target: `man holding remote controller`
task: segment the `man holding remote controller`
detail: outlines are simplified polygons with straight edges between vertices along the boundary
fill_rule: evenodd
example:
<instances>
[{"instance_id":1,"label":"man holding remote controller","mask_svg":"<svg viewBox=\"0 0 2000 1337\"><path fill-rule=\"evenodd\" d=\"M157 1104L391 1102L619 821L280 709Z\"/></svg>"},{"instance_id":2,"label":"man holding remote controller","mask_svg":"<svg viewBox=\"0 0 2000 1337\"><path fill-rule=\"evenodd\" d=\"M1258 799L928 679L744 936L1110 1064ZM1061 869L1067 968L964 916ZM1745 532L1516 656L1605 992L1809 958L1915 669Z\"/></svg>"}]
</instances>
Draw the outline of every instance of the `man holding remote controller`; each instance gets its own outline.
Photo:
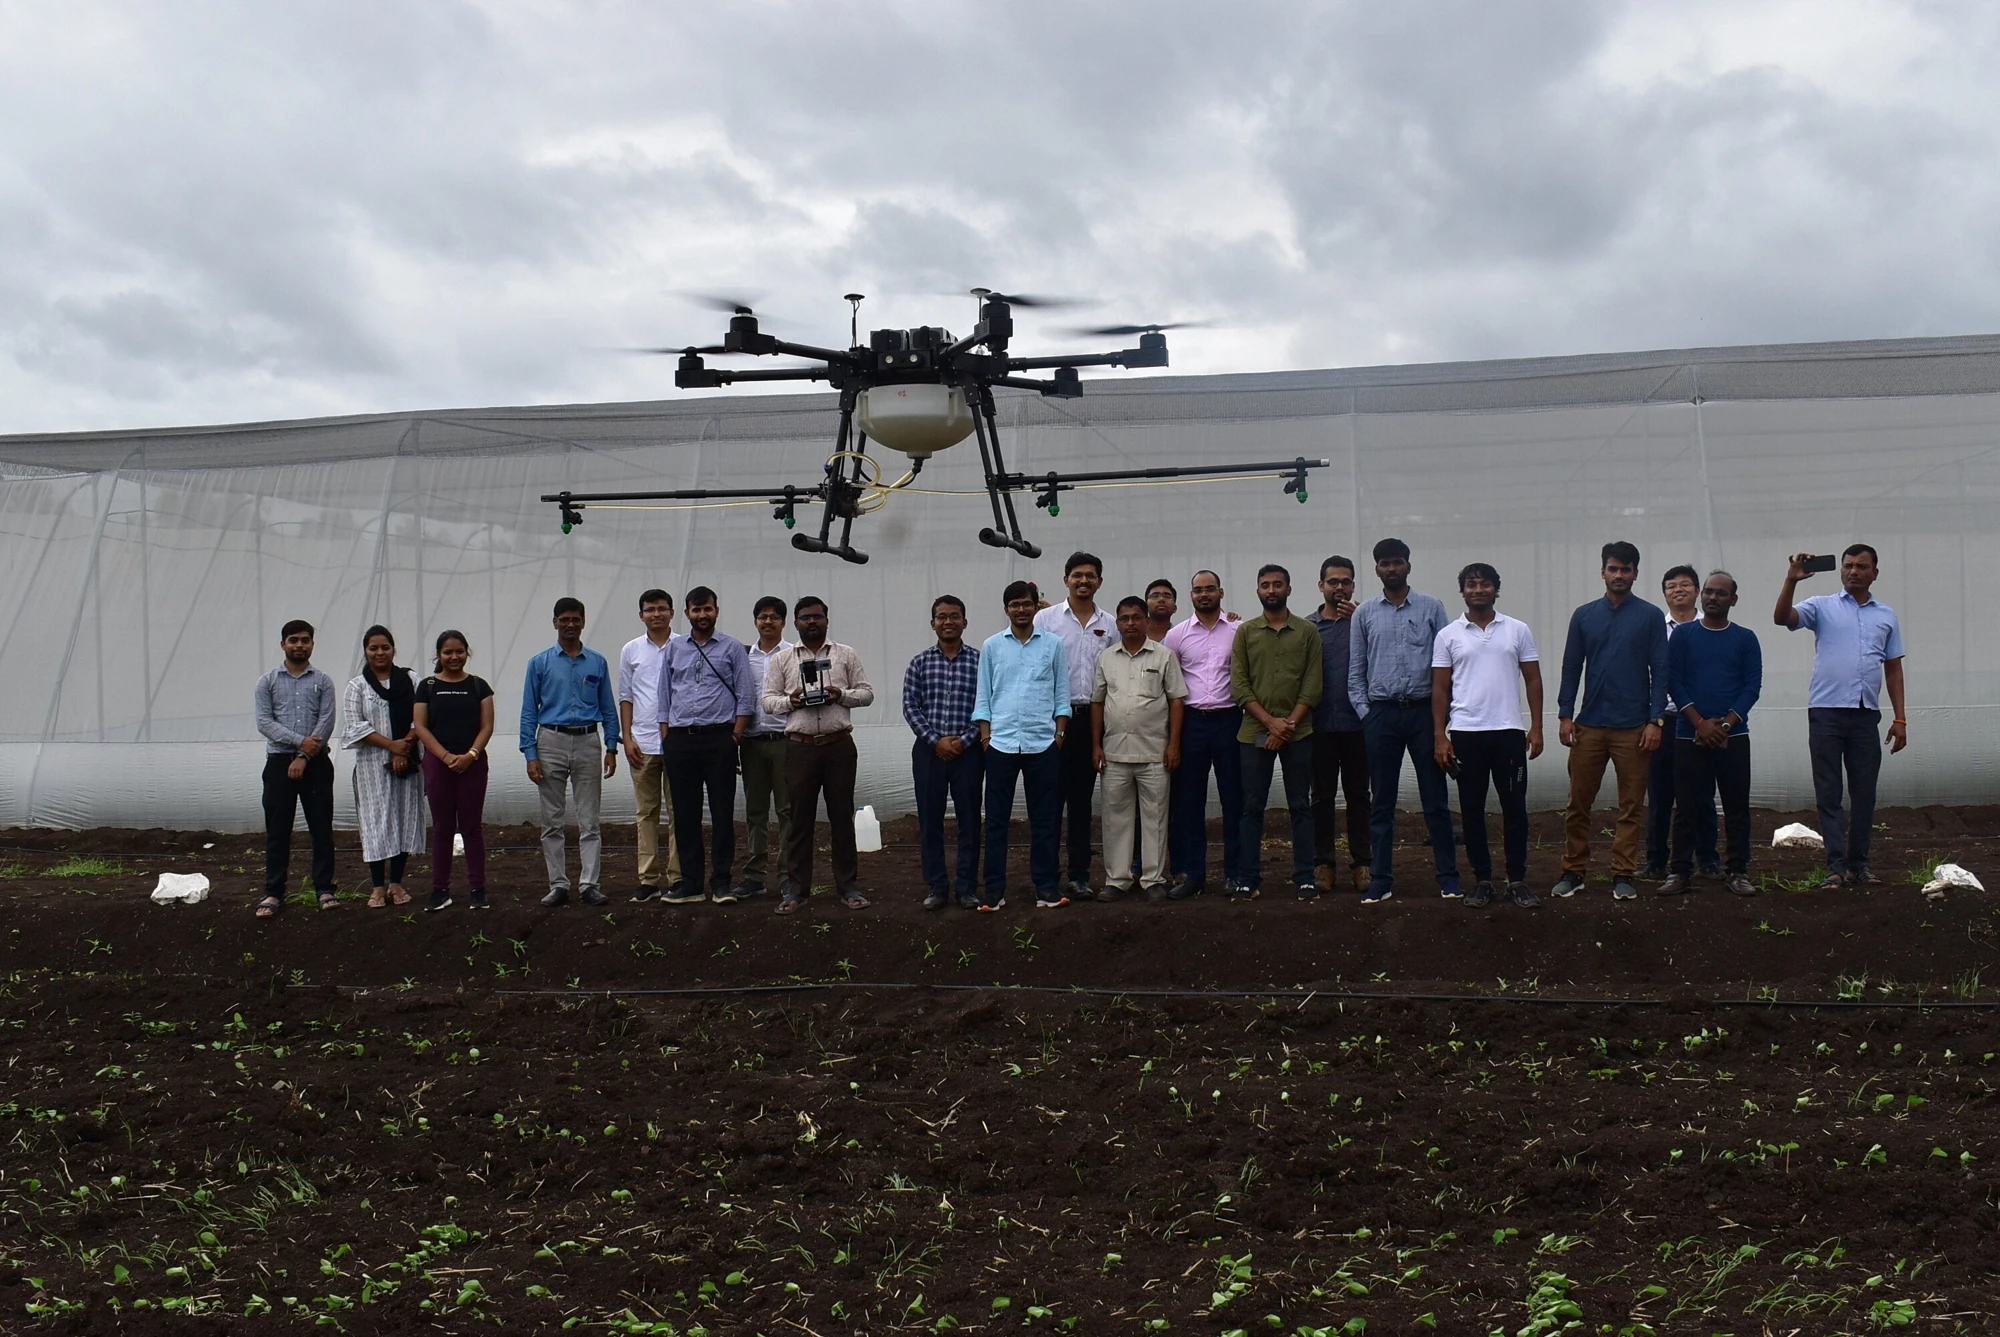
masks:
<instances>
[{"instance_id":1,"label":"man holding remote controller","mask_svg":"<svg viewBox=\"0 0 2000 1337\"><path fill-rule=\"evenodd\" d=\"M845 907L858 910L870 904L858 887L859 872L854 823L854 798L858 760L849 710L873 704L874 691L853 648L828 641L828 609L823 599L808 595L793 602L793 622L801 641L789 652L772 655L762 693L763 710L786 719L786 775L792 820L786 857L789 886L775 909L786 915L801 909L812 889L815 817L823 792L827 809L834 890Z\"/></svg>"}]
</instances>

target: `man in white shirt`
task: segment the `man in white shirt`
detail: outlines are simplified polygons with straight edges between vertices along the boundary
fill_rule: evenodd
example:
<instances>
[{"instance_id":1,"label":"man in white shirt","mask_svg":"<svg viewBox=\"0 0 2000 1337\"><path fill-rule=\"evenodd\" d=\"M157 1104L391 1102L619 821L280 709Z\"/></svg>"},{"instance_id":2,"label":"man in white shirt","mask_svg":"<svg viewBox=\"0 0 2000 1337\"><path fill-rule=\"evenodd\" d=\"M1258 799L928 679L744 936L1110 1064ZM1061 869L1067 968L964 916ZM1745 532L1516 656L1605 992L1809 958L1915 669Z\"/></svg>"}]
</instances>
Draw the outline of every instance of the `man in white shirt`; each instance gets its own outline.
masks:
<instances>
[{"instance_id":1,"label":"man in white shirt","mask_svg":"<svg viewBox=\"0 0 2000 1337\"><path fill-rule=\"evenodd\" d=\"M1646 865L1637 876L1642 880L1660 880L1667 876L1676 802L1675 762L1677 749L1670 737L1652 755L1649 763L1647 849ZM1685 564L1670 568L1663 577L1661 587L1670 645L1676 629L1697 622L1701 615L1699 605L1701 579L1693 567ZM1696 848L1702 876L1720 879L1722 874L1718 851L1719 828L1712 805L1706 812L1696 812ZM1679 707L1669 694L1665 709L1670 719L1679 719Z\"/></svg>"},{"instance_id":2,"label":"man in white shirt","mask_svg":"<svg viewBox=\"0 0 2000 1337\"><path fill-rule=\"evenodd\" d=\"M661 895L659 849L662 811L671 812L671 798L661 754L661 738L655 722L661 658L673 637L670 628L674 613L672 596L656 587L641 594L638 607L646 633L626 643L619 656L618 695L621 731L635 791L638 886L633 900L649 901ZM677 850L670 824L666 833L665 877L668 889L678 887L682 880ZM635 717L642 723L640 729L632 727Z\"/></svg>"},{"instance_id":3,"label":"man in white shirt","mask_svg":"<svg viewBox=\"0 0 2000 1337\"><path fill-rule=\"evenodd\" d=\"M1065 565L1066 601L1037 612L1033 626L1054 635L1063 646L1073 720L1088 721L1098 656L1119 640L1114 618L1097 607L1093 598L1102 583L1102 563L1096 555L1080 551L1071 554ZM1092 799L1097 774L1089 746L1066 748L1061 756L1061 795L1067 851L1066 894L1076 902L1095 898L1090 884Z\"/></svg>"},{"instance_id":4,"label":"man in white shirt","mask_svg":"<svg viewBox=\"0 0 2000 1337\"><path fill-rule=\"evenodd\" d=\"M744 790L748 853L737 895L746 898L764 894L767 889L770 814L775 807L779 830L780 895L790 885L784 871L790 839L790 808L786 766L786 719L760 706L754 720L739 742L739 766ZM758 599L752 611L757 638L748 648L752 680L759 694L763 693L771 660L792 651L795 645L783 636L788 609L784 600L769 594Z\"/></svg>"},{"instance_id":5,"label":"man in white shirt","mask_svg":"<svg viewBox=\"0 0 2000 1337\"><path fill-rule=\"evenodd\" d=\"M1463 898L1467 908L1485 908L1495 896L1485 814L1489 780L1497 791L1502 812L1508 898L1529 909L1542 903L1525 881L1528 838L1526 762L1542 753L1542 682L1536 645L1528 626L1495 610L1501 580L1492 565L1475 561L1460 572L1458 579L1466 614L1442 628L1433 642L1432 705L1437 762L1457 776L1466 850L1477 884ZM1525 682L1529 710L1524 721L1518 683Z\"/></svg>"}]
</instances>

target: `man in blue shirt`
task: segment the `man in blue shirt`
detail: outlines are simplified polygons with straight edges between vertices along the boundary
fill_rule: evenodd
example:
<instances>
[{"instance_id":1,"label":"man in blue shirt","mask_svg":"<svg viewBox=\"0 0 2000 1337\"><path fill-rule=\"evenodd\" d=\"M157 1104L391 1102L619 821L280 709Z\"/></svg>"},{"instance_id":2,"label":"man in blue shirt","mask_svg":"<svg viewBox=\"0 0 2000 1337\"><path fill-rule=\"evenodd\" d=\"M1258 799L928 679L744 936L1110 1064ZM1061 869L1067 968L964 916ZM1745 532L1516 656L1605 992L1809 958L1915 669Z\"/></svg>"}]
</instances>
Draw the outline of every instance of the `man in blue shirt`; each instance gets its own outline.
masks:
<instances>
[{"instance_id":1,"label":"man in blue shirt","mask_svg":"<svg viewBox=\"0 0 2000 1337\"><path fill-rule=\"evenodd\" d=\"M920 867L928 889L923 905L926 910L942 909L954 892L944 848L944 820L948 798L958 817L955 895L963 909L977 909L980 826L980 788L984 778L984 750L972 715L977 702L979 651L963 644L967 613L961 599L949 594L934 599L930 619L937 643L914 657L905 671L902 698L903 716L915 735L912 756L914 785L919 824Z\"/></svg>"},{"instance_id":2,"label":"man in blue shirt","mask_svg":"<svg viewBox=\"0 0 2000 1337\"><path fill-rule=\"evenodd\" d=\"M605 657L581 644L587 614L581 601L567 596L556 601L552 614L558 643L534 656L526 669L519 738L529 777L540 792L542 846L550 889L541 904L555 908L568 900L564 822L566 804L572 808L579 832L579 897L586 905L602 905L600 812L603 780L615 774L620 735L620 719L611 672Z\"/></svg>"},{"instance_id":3,"label":"man in blue shirt","mask_svg":"<svg viewBox=\"0 0 2000 1337\"><path fill-rule=\"evenodd\" d=\"M1842 592L1793 602L1796 586L1812 574L1805 569L1807 554L1794 554L1774 611L1774 622L1789 629L1811 629L1815 635L1815 657L1809 692L1809 754L1829 874L1821 889L1880 885L1868 862L1881 754L1879 697L1885 682L1894 712L1888 734L1892 755L1907 746L1902 637L1895 612L1870 595L1880 567L1875 549L1859 542L1846 548L1840 564ZM1852 808L1842 822L1842 769Z\"/></svg>"},{"instance_id":4,"label":"man in blue shirt","mask_svg":"<svg viewBox=\"0 0 2000 1337\"><path fill-rule=\"evenodd\" d=\"M1713 812L1716 792L1720 790L1727 841L1726 888L1735 895L1751 896L1756 890L1747 875L1750 852L1750 745L1747 716L1762 691L1762 650L1755 634L1729 620L1730 611L1737 601L1737 583L1728 572L1716 571L1709 574L1700 594L1703 615L1697 623L1683 624L1669 638L1669 683L1677 709L1674 774L1676 787L1671 873L1658 889L1660 895L1680 895L1691 888L1698 812Z\"/></svg>"},{"instance_id":5,"label":"man in blue shirt","mask_svg":"<svg viewBox=\"0 0 2000 1337\"><path fill-rule=\"evenodd\" d=\"M1347 697L1361 719L1367 747L1372 792L1370 881L1362 897L1364 905L1386 901L1392 894L1395 827L1402 761L1407 752L1415 772L1441 896L1453 900L1463 895L1457 876L1456 849L1444 772L1437 761L1432 703L1432 661L1435 638L1450 620L1441 600L1409 589L1410 549L1402 540L1387 537L1376 544L1372 553L1383 594L1364 603L1353 615Z\"/></svg>"},{"instance_id":6,"label":"man in blue shirt","mask_svg":"<svg viewBox=\"0 0 2000 1337\"><path fill-rule=\"evenodd\" d=\"M1007 842L1017 776L1024 782L1030 829L1030 867L1038 908L1057 908L1069 904L1069 897L1058 884L1058 828L1061 798L1061 753L1073 708L1064 648L1054 633L1036 626L1037 592L1030 582L1014 581L1002 593L1010 628L987 639L980 650L974 713L985 757L986 805L985 895L979 909L990 912L1005 907ZM1080 737L1074 744L1087 748L1090 744Z\"/></svg>"},{"instance_id":7,"label":"man in blue shirt","mask_svg":"<svg viewBox=\"0 0 2000 1337\"><path fill-rule=\"evenodd\" d=\"M739 741L758 711L762 684L754 682L746 645L715 629L719 607L714 590L700 585L687 593L682 607L691 631L671 642L662 658L658 704L663 758L672 797L674 834L681 856L683 883L663 898L672 905L698 902L706 898L717 904L734 904L743 895L730 880L734 853L734 808ZM704 857L701 824L704 789L712 826L708 858Z\"/></svg>"},{"instance_id":8,"label":"man in blue shirt","mask_svg":"<svg viewBox=\"0 0 2000 1337\"><path fill-rule=\"evenodd\" d=\"M1585 886L1590 855L1591 815L1607 763L1615 767L1619 807L1612 850L1613 898L1629 901L1638 895L1632 879L1639 866L1649 755L1660 746L1665 726L1668 639L1662 610L1631 593L1639 569L1640 551L1630 542L1613 541L1601 549L1601 570L1606 596L1577 608L1571 618L1565 645L1559 701L1560 740L1569 750L1569 789L1563 874L1551 894L1566 899Z\"/></svg>"},{"instance_id":9,"label":"man in blue shirt","mask_svg":"<svg viewBox=\"0 0 2000 1337\"><path fill-rule=\"evenodd\" d=\"M1356 891L1364 891L1369 881L1372 849L1368 759L1362 721L1347 696L1356 575L1352 560L1336 555L1323 560L1318 584L1324 604L1308 615L1322 641L1323 694L1313 716L1312 797L1316 863L1327 871L1328 889L1337 873L1336 856L1339 834L1336 812L1338 795L1345 790L1348 858Z\"/></svg>"}]
</instances>

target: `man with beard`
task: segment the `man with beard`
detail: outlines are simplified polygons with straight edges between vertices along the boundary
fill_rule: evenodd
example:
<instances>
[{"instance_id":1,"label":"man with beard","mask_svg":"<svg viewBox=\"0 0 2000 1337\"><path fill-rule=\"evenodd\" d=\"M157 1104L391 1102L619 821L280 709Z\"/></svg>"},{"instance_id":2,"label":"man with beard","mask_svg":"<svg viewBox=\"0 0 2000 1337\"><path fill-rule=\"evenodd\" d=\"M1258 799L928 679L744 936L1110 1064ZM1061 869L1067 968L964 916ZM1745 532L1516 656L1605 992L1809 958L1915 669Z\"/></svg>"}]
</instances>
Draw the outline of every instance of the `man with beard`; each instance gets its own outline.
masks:
<instances>
[{"instance_id":1,"label":"man with beard","mask_svg":"<svg viewBox=\"0 0 2000 1337\"><path fill-rule=\"evenodd\" d=\"M934 598L930 619L937 643L916 655L905 670L902 713L913 732L913 778L919 825L920 866L928 889L923 905L926 910L942 909L955 892L960 907L977 910L981 795L986 759L972 715L977 699L979 650L963 644L967 610L960 598L947 594ZM955 882L946 861L943 829L948 797L958 823Z\"/></svg>"},{"instance_id":2,"label":"man with beard","mask_svg":"<svg viewBox=\"0 0 2000 1337\"><path fill-rule=\"evenodd\" d=\"M1244 875L1244 853L1240 843L1242 823L1242 787L1238 732L1243 716L1232 695L1231 665L1237 622L1222 611L1223 589L1218 573L1204 569L1193 573L1190 594L1195 615L1172 628L1164 644L1178 658L1187 690L1181 763L1170 784L1170 860L1176 880L1168 897L1177 901L1199 896L1205 888L1208 840L1206 821L1209 772L1213 771L1222 814L1224 886L1233 888Z\"/></svg>"},{"instance_id":3,"label":"man with beard","mask_svg":"<svg viewBox=\"0 0 2000 1337\"><path fill-rule=\"evenodd\" d=\"M1502 814L1507 896L1516 904L1530 909L1542 903L1524 881L1528 843L1527 762L1542 753L1542 681L1535 642L1528 626L1495 610L1501 578L1490 564L1475 562L1461 570L1458 580L1466 614L1439 632L1433 651L1433 718L1437 764L1457 774L1466 848L1477 885L1463 898L1467 908L1484 909L1496 895L1484 812L1489 781L1497 791ZM1529 710L1523 719L1518 683L1525 682Z\"/></svg>"},{"instance_id":4,"label":"man with beard","mask_svg":"<svg viewBox=\"0 0 2000 1337\"><path fill-rule=\"evenodd\" d=\"M1365 602L1352 617L1348 698L1362 719L1370 766L1372 859L1371 878L1362 903L1377 904L1392 897L1395 827L1402 761L1407 752L1416 777L1441 896L1449 900L1461 897L1445 773L1437 761L1432 699L1432 666L1436 638L1448 619L1440 600L1409 589L1410 549L1401 539L1385 538L1373 547L1374 566L1384 593Z\"/></svg>"},{"instance_id":5,"label":"man with beard","mask_svg":"<svg viewBox=\"0 0 2000 1337\"><path fill-rule=\"evenodd\" d=\"M688 592L682 606L691 631L670 642L662 658L658 704L663 752L672 799L674 831L682 859L683 884L663 898L670 904L694 903L707 898L718 904L732 904L741 899L730 878L734 852L734 807L739 740L758 710L758 685L753 683L746 646L716 628L718 605L714 590L701 585ZM701 824L704 789L711 821L711 843L705 860Z\"/></svg>"},{"instance_id":6,"label":"man with beard","mask_svg":"<svg viewBox=\"0 0 2000 1337\"><path fill-rule=\"evenodd\" d=\"M1713 812L1716 793L1720 790L1727 836L1728 861L1725 887L1733 894L1747 897L1757 893L1747 874L1751 848L1749 826L1751 770L1747 715L1761 693L1762 669L1761 646L1755 634L1729 620L1738 596L1736 579L1724 570L1711 572L1701 592L1702 619L1675 632L1669 643L1669 677L1673 698L1681 704L1676 723L1677 814L1674 826L1671 874L1657 890L1660 895L1684 894L1691 886L1697 812Z\"/></svg>"},{"instance_id":7,"label":"man with beard","mask_svg":"<svg viewBox=\"0 0 2000 1337\"><path fill-rule=\"evenodd\" d=\"M1064 579L1069 594L1064 602L1039 611L1034 619L1036 627L1055 636L1063 647L1072 719L1088 722L1097 655L1118 640L1114 618L1096 606L1093 598L1103 579L1101 559L1089 552L1077 551L1066 560ZM1067 897L1085 902L1095 897L1090 882L1092 850L1091 816L1096 774L1084 735L1077 737L1078 746L1063 749L1060 759L1062 819L1067 850Z\"/></svg>"},{"instance_id":8,"label":"man with beard","mask_svg":"<svg viewBox=\"0 0 2000 1337\"><path fill-rule=\"evenodd\" d=\"M1147 586L1144 597L1146 609L1145 638L1163 644L1172 627L1178 604L1178 592L1172 582L1164 578L1157 578Z\"/></svg>"},{"instance_id":9,"label":"man with beard","mask_svg":"<svg viewBox=\"0 0 2000 1337\"><path fill-rule=\"evenodd\" d=\"M1336 799L1345 791L1348 856L1354 888L1364 892L1371 878L1370 797L1365 733L1348 695L1355 570L1351 560L1335 554L1321 563L1319 586L1324 603L1307 617L1316 627L1322 643L1323 691L1313 719L1313 795L1316 861L1327 873L1329 890L1337 876L1336 853L1340 829Z\"/></svg>"},{"instance_id":10,"label":"man with beard","mask_svg":"<svg viewBox=\"0 0 2000 1337\"><path fill-rule=\"evenodd\" d=\"M823 792L828 820L834 892L847 909L861 909L870 904L858 887L859 872L854 823L854 796L858 759L850 711L873 704L874 692L854 649L827 639L829 609L821 598L806 595L793 604L793 620L801 642L790 651L772 655L761 699L764 711L785 718L786 774L792 820L786 857L788 886L776 910L791 914L801 907L812 890L815 818Z\"/></svg>"},{"instance_id":11,"label":"man with beard","mask_svg":"<svg viewBox=\"0 0 2000 1337\"><path fill-rule=\"evenodd\" d=\"M1273 768L1281 758L1293 847L1293 886L1299 900L1316 898L1311 787L1312 712L1323 691L1321 643L1316 628L1290 616L1288 605L1291 588L1287 569L1268 563L1258 571L1257 592L1264 616L1241 624L1232 647L1231 694L1246 715L1237 733L1244 788L1242 846L1245 852L1245 876L1230 892L1231 899L1254 899L1260 894L1262 834Z\"/></svg>"}]
</instances>

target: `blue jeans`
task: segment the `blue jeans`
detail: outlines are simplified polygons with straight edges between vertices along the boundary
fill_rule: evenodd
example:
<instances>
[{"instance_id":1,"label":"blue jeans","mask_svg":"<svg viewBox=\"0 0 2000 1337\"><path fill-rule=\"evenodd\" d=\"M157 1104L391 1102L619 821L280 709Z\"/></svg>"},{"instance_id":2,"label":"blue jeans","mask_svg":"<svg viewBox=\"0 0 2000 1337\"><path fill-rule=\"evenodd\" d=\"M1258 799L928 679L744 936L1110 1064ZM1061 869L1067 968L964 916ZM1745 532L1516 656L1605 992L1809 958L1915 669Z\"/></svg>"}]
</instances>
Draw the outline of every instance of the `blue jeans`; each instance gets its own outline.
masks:
<instances>
[{"instance_id":1,"label":"blue jeans","mask_svg":"<svg viewBox=\"0 0 2000 1337\"><path fill-rule=\"evenodd\" d=\"M1835 874L1868 867L1878 778L1882 760L1882 741L1878 732L1881 711L1861 708L1812 708L1808 709L1810 762L1828 870ZM1850 810L1843 822L1843 768Z\"/></svg>"},{"instance_id":2,"label":"blue jeans","mask_svg":"<svg viewBox=\"0 0 2000 1337\"><path fill-rule=\"evenodd\" d=\"M1030 873L1038 896L1055 894L1058 878L1058 831L1061 802L1061 750L1053 745L1039 753L1019 754L990 749L985 752L986 849L985 854L985 903L995 904L1005 895L1007 875L1007 846L1017 776L1023 781L1030 829Z\"/></svg>"},{"instance_id":3,"label":"blue jeans","mask_svg":"<svg viewBox=\"0 0 2000 1337\"><path fill-rule=\"evenodd\" d=\"M935 892L975 893L978 883L981 789L985 766L985 753L975 739L960 756L948 761L938 757L932 745L916 739L913 748L913 775L919 827L920 862L926 887ZM950 880L944 844L944 829L947 799L957 815L956 881Z\"/></svg>"},{"instance_id":4,"label":"blue jeans","mask_svg":"<svg viewBox=\"0 0 2000 1337\"><path fill-rule=\"evenodd\" d=\"M1172 874L1201 883L1206 882L1208 774L1213 767L1222 813L1224 879L1237 880L1244 874L1241 835L1243 796L1237 735L1241 722L1241 711L1233 707L1221 710L1187 709L1184 717L1181 761L1171 778L1169 841Z\"/></svg>"},{"instance_id":5,"label":"blue jeans","mask_svg":"<svg viewBox=\"0 0 2000 1337\"><path fill-rule=\"evenodd\" d=\"M1440 880L1457 878L1456 853L1445 774L1435 759L1434 730L1431 703L1427 698L1402 705L1384 701L1371 702L1363 722L1369 760L1372 802L1371 825L1373 882L1384 886L1393 879L1393 852L1402 760L1406 751L1413 762L1423 813L1434 853L1435 870Z\"/></svg>"},{"instance_id":6,"label":"blue jeans","mask_svg":"<svg viewBox=\"0 0 2000 1337\"><path fill-rule=\"evenodd\" d=\"M1311 785L1313 765L1313 737L1295 739L1276 751L1250 743L1238 743L1244 793L1241 843L1246 855L1238 881L1252 889L1262 885L1262 841L1266 810L1275 765L1282 759L1285 790L1293 848L1293 885L1314 886L1315 845Z\"/></svg>"}]
</instances>

